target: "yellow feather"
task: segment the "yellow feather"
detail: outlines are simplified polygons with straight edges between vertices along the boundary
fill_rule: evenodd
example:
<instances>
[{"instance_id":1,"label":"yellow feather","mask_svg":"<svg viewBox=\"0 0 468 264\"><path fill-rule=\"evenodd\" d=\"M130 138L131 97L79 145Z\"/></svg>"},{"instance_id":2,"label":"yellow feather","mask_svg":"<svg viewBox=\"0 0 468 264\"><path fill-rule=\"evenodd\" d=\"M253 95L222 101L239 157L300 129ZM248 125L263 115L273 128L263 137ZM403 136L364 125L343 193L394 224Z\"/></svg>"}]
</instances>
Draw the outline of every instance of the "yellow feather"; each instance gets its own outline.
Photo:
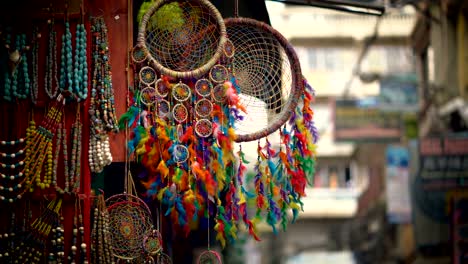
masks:
<instances>
[{"instance_id":1,"label":"yellow feather","mask_svg":"<svg viewBox=\"0 0 468 264\"><path fill-rule=\"evenodd\" d=\"M164 179L169 175L169 169L168 169L166 164L164 160L161 160L157 168L157 170L160 174L163 180Z\"/></svg>"},{"instance_id":2,"label":"yellow feather","mask_svg":"<svg viewBox=\"0 0 468 264\"><path fill-rule=\"evenodd\" d=\"M228 127L228 132L229 138L231 142L236 141L234 140L238 137L237 136L235 132L235 129L231 127L229 129Z\"/></svg>"},{"instance_id":3,"label":"yellow feather","mask_svg":"<svg viewBox=\"0 0 468 264\"><path fill-rule=\"evenodd\" d=\"M159 201L162 201L162 197L165 191L168 187L164 187L166 188L163 188L158 192L157 197Z\"/></svg>"},{"instance_id":4,"label":"yellow feather","mask_svg":"<svg viewBox=\"0 0 468 264\"><path fill-rule=\"evenodd\" d=\"M238 194L239 200L238 205L242 205L242 204L246 203L246 200L244 195L240 189L238 189Z\"/></svg>"},{"instance_id":5,"label":"yellow feather","mask_svg":"<svg viewBox=\"0 0 468 264\"><path fill-rule=\"evenodd\" d=\"M138 144L137 148L136 149L136 153L137 155L141 155L146 153L146 146L145 146L147 141L148 141L150 137L148 132L147 132L145 137L142 138Z\"/></svg>"}]
</instances>

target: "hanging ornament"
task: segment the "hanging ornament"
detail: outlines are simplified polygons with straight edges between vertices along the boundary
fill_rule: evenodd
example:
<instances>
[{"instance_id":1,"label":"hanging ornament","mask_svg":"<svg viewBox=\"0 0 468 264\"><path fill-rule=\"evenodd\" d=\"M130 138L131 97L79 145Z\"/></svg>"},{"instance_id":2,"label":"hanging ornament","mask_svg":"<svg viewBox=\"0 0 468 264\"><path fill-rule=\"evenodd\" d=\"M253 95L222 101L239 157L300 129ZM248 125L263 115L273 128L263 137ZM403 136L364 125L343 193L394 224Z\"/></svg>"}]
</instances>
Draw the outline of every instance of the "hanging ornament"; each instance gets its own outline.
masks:
<instances>
[{"instance_id":1,"label":"hanging ornament","mask_svg":"<svg viewBox=\"0 0 468 264\"><path fill-rule=\"evenodd\" d=\"M275 30L263 23L249 19L226 19L229 41L223 31L224 21L212 19L211 24L205 20L204 15L217 17L217 13L207 1L160 1L153 4L142 19L137 47L146 54L147 64L141 68L137 64L138 85L128 111L121 117L120 126L129 130L128 147L128 156L141 164L144 170L141 175L148 199L157 199L164 208L166 216L186 233L199 223L198 217L203 214L215 221L216 238L222 246L236 240L239 224L243 224L253 238L260 241L255 224L264 221L277 233L280 224L285 230L288 222L288 215L291 211L295 220L301 208L301 198L305 196L305 187L314 175L316 131L312 121L313 113L310 107L314 95L302 76L298 58L289 43ZM249 183L246 179L248 161L241 147L236 153L233 144L258 140L257 161L253 168L255 176ZM218 262L217 256L207 246L206 261ZM254 206L255 214L249 216L250 206ZM246 123L253 120L263 122ZM215 206L216 211L209 210ZM272 144L273 140L280 144Z\"/></svg>"}]
</instances>

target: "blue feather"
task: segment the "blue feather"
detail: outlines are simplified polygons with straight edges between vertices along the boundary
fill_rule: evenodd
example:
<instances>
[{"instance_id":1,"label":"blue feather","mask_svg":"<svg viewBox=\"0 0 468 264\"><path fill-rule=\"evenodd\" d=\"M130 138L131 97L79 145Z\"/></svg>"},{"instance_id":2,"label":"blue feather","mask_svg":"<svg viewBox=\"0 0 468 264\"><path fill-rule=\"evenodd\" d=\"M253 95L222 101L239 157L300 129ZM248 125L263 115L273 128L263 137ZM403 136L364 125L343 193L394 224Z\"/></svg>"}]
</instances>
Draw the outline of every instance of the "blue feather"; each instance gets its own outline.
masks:
<instances>
[{"instance_id":1,"label":"blue feather","mask_svg":"<svg viewBox=\"0 0 468 264\"><path fill-rule=\"evenodd\" d=\"M186 212L184 207L182 203L182 200L180 196L177 196L175 200L175 207L178 213L178 215L179 225L183 226L187 224L187 222L185 218L186 216Z\"/></svg>"},{"instance_id":2,"label":"blue feather","mask_svg":"<svg viewBox=\"0 0 468 264\"><path fill-rule=\"evenodd\" d=\"M241 190L245 195L248 199L252 199L256 197L256 195L249 192L243 187L245 186L241 186Z\"/></svg>"}]
</instances>

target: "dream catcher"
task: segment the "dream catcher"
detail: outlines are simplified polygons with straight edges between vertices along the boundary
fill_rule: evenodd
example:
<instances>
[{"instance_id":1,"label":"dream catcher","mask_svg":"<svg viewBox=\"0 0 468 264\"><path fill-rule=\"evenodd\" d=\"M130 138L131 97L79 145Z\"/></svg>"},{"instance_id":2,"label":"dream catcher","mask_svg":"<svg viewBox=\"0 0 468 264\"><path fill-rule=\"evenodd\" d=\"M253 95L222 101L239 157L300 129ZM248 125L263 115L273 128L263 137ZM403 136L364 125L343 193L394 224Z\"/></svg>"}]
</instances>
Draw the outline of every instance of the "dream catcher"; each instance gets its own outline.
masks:
<instances>
[{"instance_id":1,"label":"dream catcher","mask_svg":"<svg viewBox=\"0 0 468 264\"><path fill-rule=\"evenodd\" d=\"M109 228L112 245L112 251L116 258L130 260L138 257L141 255L144 239L151 233L152 225L151 215L148 206L140 199L133 195L124 193L109 197L106 201L107 210L109 214Z\"/></svg>"},{"instance_id":2,"label":"dream catcher","mask_svg":"<svg viewBox=\"0 0 468 264\"><path fill-rule=\"evenodd\" d=\"M313 175L316 132L312 122L313 113L310 107L313 97L313 90L302 77L298 59L292 47L276 30L265 24L251 19L239 18L221 20L218 11L207 1L157 1L148 9L143 17L139 32L138 42L131 55L136 67L137 87L132 104L120 120L120 126L130 130L127 152L146 168L143 183L148 197L159 200L165 209L165 216L169 217L186 232L190 232L190 223L196 222L204 212L209 221L211 216L215 221L216 238L222 246L236 238L237 226L243 223L251 235L258 240L254 223L264 219L270 224L275 232L278 225L285 227L288 220L288 211L292 210L294 219L300 209L306 183ZM257 162L254 167L255 177L253 182L244 182L248 162L240 144L238 152L234 149L235 143L258 141ZM199 263L222 263L218 254L210 249L208 243L208 250L200 256ZM248 215L248 200L256 205L256 215ZM275 149L270 141L273 136L277 138L279 149ZM208 211L211 204L217 209Z\"/></svg>"},{"instance_id":3,"label":"dream catcher","mask_svg":"<svg viewBox=\"0 0 468 264\"><path fill-rule=\"evenodd\" d=\"M221 55L224 44L226 41L226 30L221 16L214 6L208 0L181 1L166 0L157 0L147 11L142 19L138 36L138 45L133 51L133 57L134 61L142 61L146 58L150 63L159 73L177 78L184 78L197 77L207 72L217 61Z\"/></svg>"},{"instance_id":4,"label":"dream catcher","mask_svg":"<svg viewBox=\"0 0 468 264\"><path fill-rule=\"evenodd\" d=\"M228 18L225 22L230 42L235 50L229 64L232 75L240 92L239 96L241 104L247 108L248 116L236 122L237 142L252 141L265 137L277 130L286 123L294 111L304 90L304 86L299 61L292 47L280 33L265 23L246 18Z\"/></svg>"}]
</instances>

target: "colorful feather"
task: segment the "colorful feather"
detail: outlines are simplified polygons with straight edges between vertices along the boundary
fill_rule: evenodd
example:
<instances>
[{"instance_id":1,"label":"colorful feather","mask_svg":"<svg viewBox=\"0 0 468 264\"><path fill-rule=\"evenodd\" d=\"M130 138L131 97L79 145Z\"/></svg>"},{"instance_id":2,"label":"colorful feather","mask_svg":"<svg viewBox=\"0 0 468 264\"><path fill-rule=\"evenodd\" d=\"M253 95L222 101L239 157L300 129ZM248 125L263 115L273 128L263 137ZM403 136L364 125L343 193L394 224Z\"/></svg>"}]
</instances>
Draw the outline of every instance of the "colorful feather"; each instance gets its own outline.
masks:
<instances>
[{"instance_id":1,"label":"colorful feather","mask_svg":"<svg viewBox=\"0 0 468 264\"><path fill-rule=\"evenodd\" d=\"M118 123L119 127L119 130L124 130L126 126L127 127L132 127L134 124L134 122L139 114L139 110L140 111L138 107L133 105L134 106L130 106L126 113L123 114L120 118Z\"/></svg>"}]
</instances>

